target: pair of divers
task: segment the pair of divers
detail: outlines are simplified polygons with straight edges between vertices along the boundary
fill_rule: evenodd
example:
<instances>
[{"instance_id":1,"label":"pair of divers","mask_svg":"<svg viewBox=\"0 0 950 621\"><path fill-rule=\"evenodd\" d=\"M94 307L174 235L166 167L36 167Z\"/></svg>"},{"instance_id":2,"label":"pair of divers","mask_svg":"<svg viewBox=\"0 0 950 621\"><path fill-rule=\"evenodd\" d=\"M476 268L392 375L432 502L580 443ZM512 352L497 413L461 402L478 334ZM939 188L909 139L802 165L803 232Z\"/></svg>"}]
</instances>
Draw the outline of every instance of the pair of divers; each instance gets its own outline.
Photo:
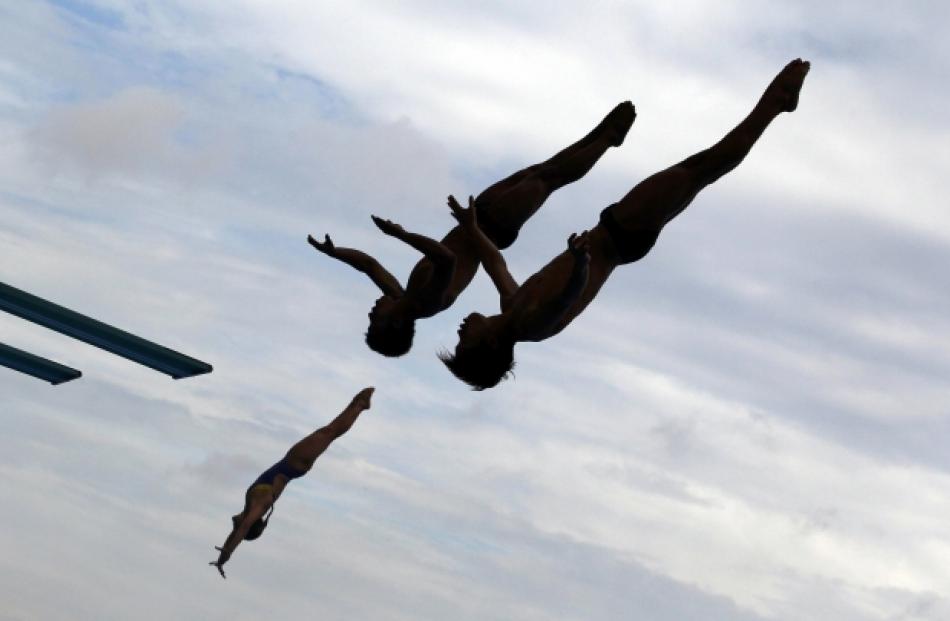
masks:
<instances>
[{"instance_id":1,"label":"pair of divers","mask_svg":"<svg viewBox=\"0 0 950 621\"><path fill-rule=\"evenodd\" d=\"M449 207L458 224L440 241L406 231L399 225L373 215L373 221L383 232L412 246L424 255L411 272L405 288L371 256L356 249L336 247L328 234L321 243L309 235L308 240L316 249L366 274L383 291L370 312L366 340L370 348L386 356L400 356L411 348L416 319L430 317L448 308L471 281L480 262L499 292L501 313L489 317L473 312L463 319L454 353L441 352L441 361L459 378L478 391L498 384L514 366L514 345L521 341L542 341L560 332L588 306L616 267L642 259L654 245L662 228L690 204L699 191L735 168L742 161L770 123L781 113L794 111L810 63L795 58L777 74L746 118L714 145L641 181L618 202L601 211L597 225L568 241L568 248L520 285L511 277L500 251L516 241L520 229L554 191L583 177L610 147L621 145L637 114L631 102L620 103L588 135L542 163L521 170L486 189L463 208L450 196Z\"/></svg>"},{"instance_id":2,"label":"pair of divers","mask_svg":"<svg viewBox=\"0 0 950 621\"><path fill-rule=\"evenodd\" d=\"M595 227L567 239L567 248L520 285L509 272L501 251L515 242L521 228L555 190L582 178L610 147L621 146L637 114L629 100L618 105L585 137L543 162L524 169L492 185L463 207L450 195L447 203L457 224L440 242L405 230L400 225L373 215L374 224L384 233L406 243L424 255L411 271L405 287L373 257L357 249L337 247L327 234L322 242L309 235L307 240L317 250L366 274L382 292L370 311L365 343L373 350L390 357L402 356L411 349L415 321L445 311L472 281L480 263L497 289L501 313L489 316L471 312L461 323L454 353L442 352L438 356L454 375L477 390L493 387L509 374L514 365L514 344L524 341L539 342L558 334L588 306L616 267L643 259L654 245L662 228L691 203L699 191L737 167L776 116L796 110L801 87L811 65L795 58L775 76L749 114L717 143L643 180L618 201L603 210ZM330 443L350 428L361 411L369 408L372 387L362 390L335 420L294 445L284 458L261 475L246 492L244 511L232 518L233 528L214 564L224 577L223 567L240 541L260 537L275 501L289 481L305 474Z\"/></svg>"}]
</instances>

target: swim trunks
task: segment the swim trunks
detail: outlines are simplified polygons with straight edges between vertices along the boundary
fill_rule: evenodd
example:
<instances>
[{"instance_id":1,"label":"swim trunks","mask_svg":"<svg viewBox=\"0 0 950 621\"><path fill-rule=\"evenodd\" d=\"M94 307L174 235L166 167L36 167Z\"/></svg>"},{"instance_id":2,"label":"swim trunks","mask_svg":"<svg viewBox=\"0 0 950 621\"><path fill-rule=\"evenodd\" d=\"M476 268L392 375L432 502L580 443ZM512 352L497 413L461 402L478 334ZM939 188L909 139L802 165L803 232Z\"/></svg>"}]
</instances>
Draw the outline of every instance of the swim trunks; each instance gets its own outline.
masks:
<instances>
[{"instance_id":1,"label":"swim trunks","mask_svg":"<svg viewBox=\"0 0 950 621\"><path fill-rule=\"evenodd\" d=\"M491 214L490 205L476 199L475 206L478 225L482 231L494 244L499 249L505 249L512 245L516 240L518 236L518 230L510 231L500 225L497 221Z\"/></svg>"},{"instance_id":2,"label":"swim trunks","mask_svg":"<svg viewBox=\"0 0 950 621\"><path fill-rule=\"evenodd\" d=\"M606 229L616 250L621 264L631 263L641 259L647 254L654 245L659 235L659 231L642 229L638 230L629 230L621 226L612 213L612 209L617 204L612 204L600 212L600 222Z\"/></svg>"}]
</instances>

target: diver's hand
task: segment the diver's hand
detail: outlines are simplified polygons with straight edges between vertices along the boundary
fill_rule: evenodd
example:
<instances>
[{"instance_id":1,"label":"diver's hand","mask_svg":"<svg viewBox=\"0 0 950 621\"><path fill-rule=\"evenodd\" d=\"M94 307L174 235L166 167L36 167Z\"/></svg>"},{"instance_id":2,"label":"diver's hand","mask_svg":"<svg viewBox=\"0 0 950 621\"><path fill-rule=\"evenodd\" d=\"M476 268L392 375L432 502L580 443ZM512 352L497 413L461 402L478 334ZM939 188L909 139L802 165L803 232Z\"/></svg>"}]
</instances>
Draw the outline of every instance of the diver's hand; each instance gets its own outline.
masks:
<instances>
[{"instance_id":1,"label":"diver's hand","mask_svg":"<svg viewBox=\"0 0 950 621\"><path fill-rule=\"evenodd\" d=\"M217 561L213 561L208 564L214 566L215 566L218 570L220 574L223 579L227 579L225 573L223 569L223 563Z\"/></svg>"},{"instance_id":2,"label":"diver's hand","mask_svg":"<svg viewBox=\"0 0 950 621\"><path fill-rule=\"evenodd\" d=\"M405 232L402 226L387 219L384 219L372 214L371 218L378 228L387 235L398 236Z\"/></svg>"},{"instance_id":3,"label":"diver's hand","mask_svg":"<svg viewBox=\"0 0 950 621\"><path fill-rule=\"evenodd\" d=\"M580 235L574 234L570 235L567 242L568 249L574 257L576 261L582 261L586 263L590 259L589 248L589 232L585 230Z\"/></svg>"},{"instance_id":4,"label":"diver's hand","mask_svg":"<svg viewBox=\"0 0 950 621\"><path fill-rule=\"evenodd\" d=\"M366 387L354 396L352 403L357 406L361 407L363 409L369 409L371 406L370 400L375 388L373 387Z\"/></svg>"},{"instance_id":5,"label":"diver's hand","mask_svg":"<svg viewBox=\"0 0 950 621\"><path fill-rule=\"evenodd\" d=\"M210 562L209 565L215 566L218 570L223 579L227 579L225 573L223 569L223 566L227 561L230 555L225 553L225 551L220 546L215 546L215 549L219 551L220 553L218 560Z\"/></svg>"},{"instance_id":6,"label":"diver's hand","mask_svg":"<svg viewBox=\"0 0 950 621\"><path fill-rule=\"evenodd\" d=\"M325 238L323 242L317 241L312 235L308 235L308 242L319 251L330 256L334 256L335 247L331 239L328 234L325 234Z\"/></svg>"},{"instance_id":7,"label":"diver's hand","mask_svg":"<svg viewBox=\"0 0 950 621\"><path fill-rule=\"evenodd\" d=\"M464 229L470 230L478 227L477 220L476 210L474 207L475 200L470 194L469 199L469 208L463 208L458 202L453 195L449 195L447 201L449 207L452 215Z\"/></svg>"}]
</instances>

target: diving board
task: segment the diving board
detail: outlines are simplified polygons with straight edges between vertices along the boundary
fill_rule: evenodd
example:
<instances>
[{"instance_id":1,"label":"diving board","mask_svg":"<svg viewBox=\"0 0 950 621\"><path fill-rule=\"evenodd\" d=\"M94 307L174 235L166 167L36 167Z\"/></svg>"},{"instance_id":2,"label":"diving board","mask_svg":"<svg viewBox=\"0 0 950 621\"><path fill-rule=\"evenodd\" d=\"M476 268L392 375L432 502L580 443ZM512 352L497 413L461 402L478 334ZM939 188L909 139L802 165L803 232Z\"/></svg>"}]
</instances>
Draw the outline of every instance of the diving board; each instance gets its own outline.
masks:
<instances>
[{"instance_id":1,"label":"diving board","mask_svg":"<svg viewBox=\"0 0 950 621\"><path fill-rule=\"evenodd\" d=\"M81 377L82 373L78 370L4 344L0 342L0 365L46 381L54 385L60 384Z\"/></svg>"},{"instance_id":2,"label":"diving board","mask_svg":"<svg viewBox=\"0 0 950 621\"><path fill-rule=\"evenodd\" d=\"M211 365L114 327L0 282L0 309L7 312L166 374L177 379L208 373L213 370Z\"/></svg>"}]
</instances>

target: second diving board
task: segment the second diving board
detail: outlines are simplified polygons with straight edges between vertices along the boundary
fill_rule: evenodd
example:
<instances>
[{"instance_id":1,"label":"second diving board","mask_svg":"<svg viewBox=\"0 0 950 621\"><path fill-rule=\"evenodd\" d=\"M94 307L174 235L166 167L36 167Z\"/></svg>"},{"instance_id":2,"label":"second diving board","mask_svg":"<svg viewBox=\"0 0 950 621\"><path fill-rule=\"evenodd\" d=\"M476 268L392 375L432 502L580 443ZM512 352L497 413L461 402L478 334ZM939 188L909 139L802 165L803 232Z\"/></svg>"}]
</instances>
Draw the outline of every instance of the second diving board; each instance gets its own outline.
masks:
<instances>
[{"instance_id":1,"label":"second diving board","mask_svg":"<svg viewBox=\"0 0 950 621\"><path fill-rule=\"evenodd\" d=\"M51 360L32 354L4 344L0 342L0 365L46 381L54 385L60 384L81 377L81 371L55 362Z\"/></svg>"}]
</instances>

